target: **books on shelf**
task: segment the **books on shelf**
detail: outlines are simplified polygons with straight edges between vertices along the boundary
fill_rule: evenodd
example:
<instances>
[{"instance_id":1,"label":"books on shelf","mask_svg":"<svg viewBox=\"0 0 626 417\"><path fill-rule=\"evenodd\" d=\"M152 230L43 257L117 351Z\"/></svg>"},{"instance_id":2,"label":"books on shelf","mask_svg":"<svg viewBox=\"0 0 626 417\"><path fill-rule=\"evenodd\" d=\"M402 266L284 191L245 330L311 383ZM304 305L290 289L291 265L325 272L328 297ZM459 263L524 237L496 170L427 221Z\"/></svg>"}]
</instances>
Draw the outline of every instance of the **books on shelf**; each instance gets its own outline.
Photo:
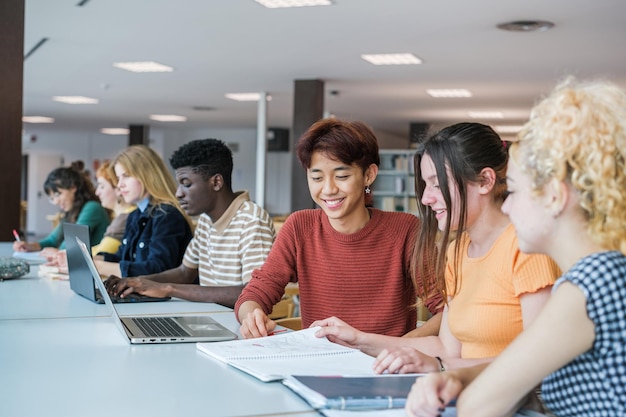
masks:
<instances>
[{"instance_id":1,"label":"books on shelf","mask_svg":"<svg viewBox=\"0 0 626 417\"><path fill-rule=\"evenodd\" d=\"M375 375L372 366L374 358L358 350L334 343L325 338L317 338L314 333L320 328L316 327L261 338L237 340L223 342L197 343L197 349L211 357L247 373L265 382L282 380L291 375Z\"/></svg>"},{"instance_id":2,"label":"books on shelf","mask_svg":"<svg viewBox=\"0 0 626 417\"><path fill-rule=\"evenodd\" d=\"M284 384L303 398L315 409L360 410L372 410L401 408L405 406L407 397L414 382L421 375L411 374L387 374L385 375L363 376L324 376L296 375L290 376L283 380Z\"/></svg>"}]
</instances>

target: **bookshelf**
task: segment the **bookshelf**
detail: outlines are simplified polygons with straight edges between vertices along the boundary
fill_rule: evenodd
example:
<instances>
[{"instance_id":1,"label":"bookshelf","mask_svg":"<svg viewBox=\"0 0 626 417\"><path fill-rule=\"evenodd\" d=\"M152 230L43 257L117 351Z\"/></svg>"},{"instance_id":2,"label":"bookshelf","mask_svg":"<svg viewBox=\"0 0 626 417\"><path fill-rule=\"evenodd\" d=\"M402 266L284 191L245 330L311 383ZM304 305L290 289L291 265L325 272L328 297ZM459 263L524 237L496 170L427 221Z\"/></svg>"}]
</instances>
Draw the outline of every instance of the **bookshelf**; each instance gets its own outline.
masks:
<instances>
[{"instance_id":1,"label":"bookshelf","mask_svg":"<svg viewBox=\"0 0 626 417\"><path fill-rule=\"evenodd\" d=\"M382 149L379 152L381 162L377 178L372 186L374 201L374 207L388 211L403 211L417 214L417 206L415 198L414 183L414 172L413 159L415 150L411 149Z\"/></svg>"}]
</instances>

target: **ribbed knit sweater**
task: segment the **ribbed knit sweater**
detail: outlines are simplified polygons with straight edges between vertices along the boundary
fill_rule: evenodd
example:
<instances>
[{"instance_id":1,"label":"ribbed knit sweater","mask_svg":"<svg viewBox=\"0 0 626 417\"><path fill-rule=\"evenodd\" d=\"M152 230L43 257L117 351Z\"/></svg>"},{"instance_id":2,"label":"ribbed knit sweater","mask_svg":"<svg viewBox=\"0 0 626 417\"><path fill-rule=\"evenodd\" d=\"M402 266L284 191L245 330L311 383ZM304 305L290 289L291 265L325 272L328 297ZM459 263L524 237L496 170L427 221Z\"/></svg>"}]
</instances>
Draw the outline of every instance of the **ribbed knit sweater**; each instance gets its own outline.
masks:
<instances>
[{"instance_id":1,"label":"ribbed knit sweater","mask_svg":"<svg viewBox=\"0 0 626 417\"><path fill-rule=\"evenodd\" d=\"M450 245L448 252L448 263L446 275L449 296L453 297L449 303L448 322L451 333L462 343L461 358L481 358L497 356L524 328L522 310L520 297L552 285L561 273L555 262L544 254L525 254L520 251L514 227L510 224L498 238L489 251L480 257L470 258L467 253L470 242L468 234L464 233L460 236L461 272L460 287L456 289L453 260L454 256L454 244Z\"/></svg>"},{"instance_id":2,"label":"ribbed knit sweater","mask_svg":"<svg viewBox=\"0 0 626 417\"><path fill-rule=\"evenodd\" d=\"M251 280L240 296L235 307L237 314L241 303L250 300L258 302L268 314L275 303L279 301L288 282L299 283L300 305L303 327L307 327L315 320L336 316L362 331L388 335L400 336L416 327L416 291L411 278L410 261L420 223L419 219L411 214L370 209L371 218L364 228L354 234L342 234L332 228L325 213L321 209L296 211L286 219L263 266L253 271ZM430 299L426 304L433 309L440 304L441 299Z\"/></svg>"}]
</instances>

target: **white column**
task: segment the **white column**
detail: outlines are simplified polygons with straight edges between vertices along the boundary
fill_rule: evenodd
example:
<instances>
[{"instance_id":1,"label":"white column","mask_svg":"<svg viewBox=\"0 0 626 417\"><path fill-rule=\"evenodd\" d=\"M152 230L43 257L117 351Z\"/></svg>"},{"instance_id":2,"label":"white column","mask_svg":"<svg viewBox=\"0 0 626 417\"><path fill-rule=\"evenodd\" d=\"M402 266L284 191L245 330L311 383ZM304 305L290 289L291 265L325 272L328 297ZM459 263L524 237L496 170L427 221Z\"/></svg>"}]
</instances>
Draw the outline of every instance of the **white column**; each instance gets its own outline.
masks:
<instances>
[{"instance_id":1,"label":"white column","mask_svg":"<svg viewBox=\"0 0 626 417\"><path fill-rule=\"evenodd\" d=\"M267 92L261 92L258 103L257 124L257 147L256 170L256 196L255 200L257 204L264 208L265 204L266 169L267 137Z\"/></svg>"}]
</instances>

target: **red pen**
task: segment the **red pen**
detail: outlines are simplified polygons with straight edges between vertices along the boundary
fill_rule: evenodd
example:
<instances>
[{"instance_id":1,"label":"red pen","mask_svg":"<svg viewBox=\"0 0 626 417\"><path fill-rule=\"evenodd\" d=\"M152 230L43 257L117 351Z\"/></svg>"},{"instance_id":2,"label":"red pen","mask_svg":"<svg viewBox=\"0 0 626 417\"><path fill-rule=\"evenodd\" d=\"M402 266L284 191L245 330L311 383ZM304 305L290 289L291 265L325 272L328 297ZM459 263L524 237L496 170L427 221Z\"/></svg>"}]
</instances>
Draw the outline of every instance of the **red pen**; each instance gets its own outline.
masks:
<instances>
[{"instance_id":1,"label":"red pen","mask_svg":"<svg viewBox=\"0 0 626 417\"><path fill-rule=\"evenodd\" d=\"M13 229L13 232L12 230L15 239L17 242L21 242L21 240L19 234L16 230L17 229Z\"/></svg>"},{"instance_id":2,"label":"red pen","mask_svg":"<svg viewBox=\"0 0 626 417\"><path fill-rule=\"evenodd\" d=\"M272 336L279 333L287 332L290 329L279 329L281 330L276 330L268 334L268 336Z\"/></svg>"}]
</instances>

